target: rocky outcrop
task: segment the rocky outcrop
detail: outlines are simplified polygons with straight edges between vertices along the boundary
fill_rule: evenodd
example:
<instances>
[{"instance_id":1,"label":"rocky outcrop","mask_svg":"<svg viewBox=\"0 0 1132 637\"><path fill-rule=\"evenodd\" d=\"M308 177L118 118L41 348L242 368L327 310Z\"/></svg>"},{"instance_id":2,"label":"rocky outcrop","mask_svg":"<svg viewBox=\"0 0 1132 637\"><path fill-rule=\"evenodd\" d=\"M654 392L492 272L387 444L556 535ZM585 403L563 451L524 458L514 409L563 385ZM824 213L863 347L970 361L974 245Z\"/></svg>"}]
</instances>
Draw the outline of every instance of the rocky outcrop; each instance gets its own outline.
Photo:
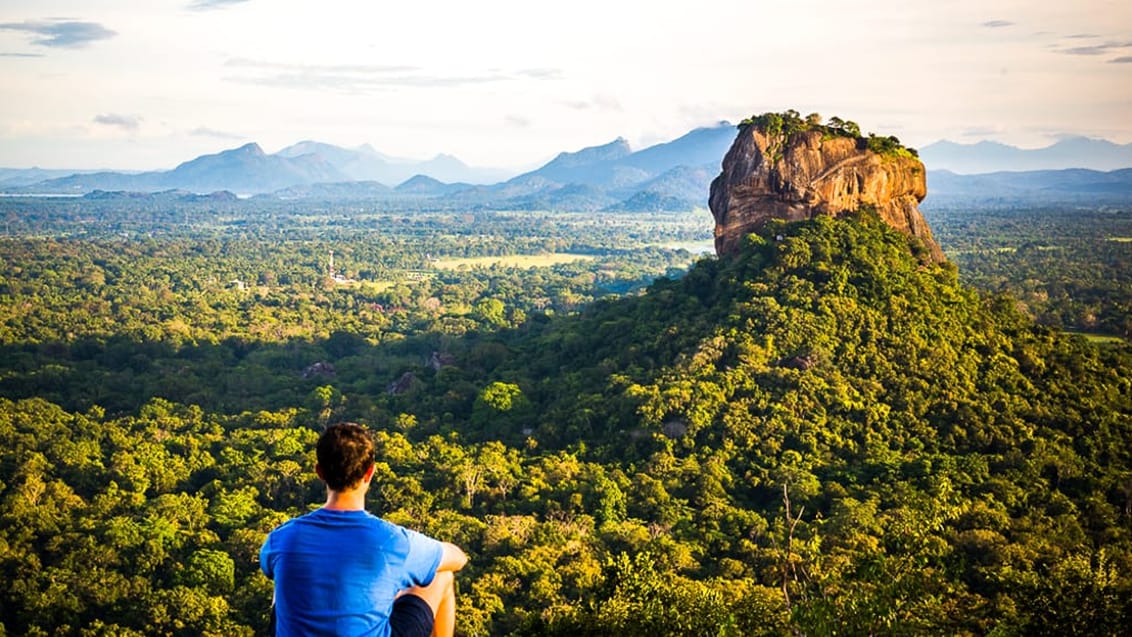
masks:
<instances>
[{"instance_id":1,"label":"rocky outcrop","mask_svg":"<svg viewBox=\"0 0 1132 637\"><path fill-rule=\"evenodd\" d=\"M838 216L871 207L889 226L923 241L932 261L941 262L945 259L917 205L926 197L925 167L913 154L903 149L893 152L876 152L870 150L866 139L830 134L819 127L790 134L769 134L757 125L748 124L743 126L723 162L721 173L711 184L709 204L715 220L715 243L717 255L736 253L745 235L758 229L771 219L798 221L821 215Z\"/></svg>"}]
</instances>

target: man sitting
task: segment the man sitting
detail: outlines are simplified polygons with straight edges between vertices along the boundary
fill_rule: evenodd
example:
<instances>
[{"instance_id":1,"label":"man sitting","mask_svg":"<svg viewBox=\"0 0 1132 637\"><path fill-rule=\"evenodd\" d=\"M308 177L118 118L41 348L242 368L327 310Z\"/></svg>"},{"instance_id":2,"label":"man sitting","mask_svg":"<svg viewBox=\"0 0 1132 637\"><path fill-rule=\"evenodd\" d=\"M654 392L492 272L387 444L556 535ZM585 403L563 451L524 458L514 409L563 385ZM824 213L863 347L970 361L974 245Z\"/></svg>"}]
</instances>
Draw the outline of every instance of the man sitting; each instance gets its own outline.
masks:
<instances>
[{"instance_id":1,"label":"man sitting","mask_svg":"<svg viewBox=\"0 0 1132 637\"><path fill-rule=\"evenodd\" d=\"M317 443L316 473L326 485L327 501L321 508L283 523L269 534L259 554L262 571L276 583L274 609L277 635L363 635L405 637L450 636L454 634L455 616L454 572L466 565L467 557L459 547L385 521L365 511L364 500L374 473L375 449L370 433L355 423L341 423L327 428Z\"/></svg>"}]
</instances>

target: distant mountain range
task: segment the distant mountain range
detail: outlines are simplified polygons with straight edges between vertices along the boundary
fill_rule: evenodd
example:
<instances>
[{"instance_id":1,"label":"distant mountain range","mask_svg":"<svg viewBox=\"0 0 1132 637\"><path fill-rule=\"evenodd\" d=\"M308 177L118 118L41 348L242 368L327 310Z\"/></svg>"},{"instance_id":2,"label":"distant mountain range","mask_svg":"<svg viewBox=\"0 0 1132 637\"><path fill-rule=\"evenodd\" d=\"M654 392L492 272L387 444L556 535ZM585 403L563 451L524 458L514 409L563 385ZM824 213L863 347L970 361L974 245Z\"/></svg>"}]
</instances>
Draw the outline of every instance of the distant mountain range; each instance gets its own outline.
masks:
<instances>
[{"instance_id":1,"label":"distant mountain range","mask_svg":"<svg viewBox=\"0 0 1132 637\"><path fill-rule=\"evenodd\" d=\"M81 173L50 179L26 186L18 190L28 192L70 194L83 194L94 191L116 191L155 192L176 189L203 193L224 190L242 193L271 191L300 183L344 181L346 177L321 155L311 154L291 158L277 155L268 155L256 144L250 143L238 148L200 157L183 163L172 170L135 173L109 172Z\"/></svg>"},{"instance_id":2,"label":"distant mountain range","mask_svg":"<svg viewBox=\"0 0 1132 637\"><path fill-rule=\"evenodd\" d=\"M605 144L562 153L538 169L504 180L499 172L474 168L447 154L416 162L384 155L367 145L351 149L313 141L302 141L269 156L255 143L186 161L172 170L130 173L0 169L0 192L109 196L119 193L237 193L269 198L368 201L415 209L460 209L610 211L686 210L706 206L708 188L736 134L735 126L724 122L693 130L674 140L634 151L623 137ZM1085 138L1071 138L1042 149L1026 150L991 142L966 145L943 141L919 149L928 170L930 203L961 199L1004 197L1029 200L1076 199L1093 195L1125 201L1132 197L1132 171L1097 172L1132 167L1132 146Z\"/></svg>"},{"instance_id":3,"label":"distant mountain range","mask_svg":"<svg viewBox=\"0 0 1132 637\"><path fill-rule=\"evenodd\" d=\"M60 176L58 171L0 171L1 185L8 191L15 189L45 193L82 194L96 190L125 190L143 192L155 192L174 189L202 192L225 190L248 194L266 193L298 186L351 182L399 183L419 174L430 174L441 180L496 181L501 177L499 171L486 171L469 167L453 157L445 155L423 162L395 159L381 154L366 146L350 149L314 142L301 142L271 155L267 154L255 143L186 161L172 170L135 173L113 172L83 172ZM37 180L27 180L35 175L45 175Z\"/></svg>"},{"instance_id":4,"label":"distant mountain range","mask_svg":"<svg viewBox=\"0 0 1132 637\"><path fill-rule=\"evenodd\" d=\"M24 169L0 168L0 190L17 188L36 184L48 180L79 174L86 174L99 172L94 170L72 170L29 168Z\"/></svg>"},{"instance_id":5,"label":"distant mountain range","mask_svg":"<svg viewBox=\"0 0 1132 637\"><path fill-rule=\"evenodd\" d=\"M352 149L311 141L303 141L279 151L276 156L293 159L308 155L316 155L325 159L344 177L343 181L373 181L392 186L400 184L417 175L424 175L445 183L462 182L479 184L494 183L506 178L508 172L495 169L472 168L452 155L440 154L430 160L417 161L392 157L376 151L368 144Z\"/></svg>"},{"instance_id":6,"label":"distant mountain range","mask_svg":"<svg viewBox=\"0 0 1132 637\"><path fill-rule=\"evenodd\" d=\"M574 152L563 152L540 168L495 185L477 187L451 194L446 198L461 206L474 205L504 209L577 210L684 210L706 206L710 182L718 173L721 160L736 137L735 127L726 121L713 126L695 129L675 140L633 152L624 139Z\"/></svg>"},{"instance_id":7,"label":"distant mountain range","mask_svg":"<svg viewBox=\"0 0 1132 637\"><path fill-rule=\"evenodd\" d=\"M948 141L940 141L919 149L920 158L929 170L945 170L959 174L979 174L1006 171L1029 171L1070 169L1077 168L1106 171L1132 167L1132 144L1119 145L1106 140L1070 136L1044 148L1032 149L1023 149L991 141L983 141L973 144L961 144Z\"/></svg>"},{"instance_id":8,"label":"distant mountain range","mask_svg":"<svg viewBox=\"0 0 1132 637\"><path fill-rule=\"evenodd\" d=\"M135 173L107 172L76 173L63 176L40 172L35 175L49 177L38 181L19 180L18 170L0 174L5 192L78 195L120 192L160 193L172 191L205 193L221 191L284 199L376 200L394 202L414 199L413 208L533 209L589 211L607 209L687 209L706 205L707 189L736 133L734 126L724 121L714 126L696 129L675 140L633 152L625 139L573 152L563 152L541 168L487 186L479 182L492 173L469 167L452 156L440 155L430 161L413 163L383 155L368 146L350 149L312 141L300 142L269 156L255 143L186 161L172 170Z\"/></svg>"},{"instance_id":9,"label":"distant mountain range","mask_svg":"<svg viewBox=\"0 0 1132 637\"><path fill-rule=\"evenodd\" d=\"M1084 169L1043 170L1035 171L1008 171L971 175L962 175L947 171L927 171L928 196L924 204L925 208L976 204L983 205L1012 205L1052 203L1127 204L1132 203L1132 167L1108 172Z\"/></svg>"}]
</instances>

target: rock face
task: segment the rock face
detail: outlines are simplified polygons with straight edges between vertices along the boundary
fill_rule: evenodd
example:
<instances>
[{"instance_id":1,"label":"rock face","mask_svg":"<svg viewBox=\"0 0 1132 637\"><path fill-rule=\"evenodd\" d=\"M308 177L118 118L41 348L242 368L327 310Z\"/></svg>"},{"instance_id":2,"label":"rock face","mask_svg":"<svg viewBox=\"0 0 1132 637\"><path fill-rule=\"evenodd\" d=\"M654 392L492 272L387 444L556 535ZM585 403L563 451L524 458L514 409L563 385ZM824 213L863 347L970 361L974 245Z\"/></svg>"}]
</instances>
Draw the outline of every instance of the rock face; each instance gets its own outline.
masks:
<instances>
[{"instance_id":1,"label":"rock face","mask_svg":"<svg viewBox=\"0 0 1132 637\"><path fill-rule=\"evenodd\" d=\"M926 196L926 173L922 163L908 153L878 153L868 149L864 139L823 134L821 130L808 130L787 135L769 135L755 125L745 125L723 160L721 173L711 184L709 205L716 223L714 235L717 254L721 256L738 252L743 237L773 219L800 221L820 215L837 216L872 207L884 221L901 232L921 239L934 262L943 262L945 258L917 206Z\"/></svg>"}]
</instances>

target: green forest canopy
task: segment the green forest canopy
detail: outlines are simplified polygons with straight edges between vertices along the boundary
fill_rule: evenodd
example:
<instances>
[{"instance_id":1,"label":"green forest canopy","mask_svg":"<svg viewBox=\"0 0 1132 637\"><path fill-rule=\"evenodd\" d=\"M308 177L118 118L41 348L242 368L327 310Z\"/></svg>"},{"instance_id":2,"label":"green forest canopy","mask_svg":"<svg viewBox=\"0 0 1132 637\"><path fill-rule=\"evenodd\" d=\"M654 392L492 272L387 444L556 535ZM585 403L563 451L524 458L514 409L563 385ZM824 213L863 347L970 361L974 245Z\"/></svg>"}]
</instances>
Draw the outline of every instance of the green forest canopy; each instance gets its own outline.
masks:
<instances>
[{"instance_id":1,"label":"green forest canopy","mask_svg":"<svg viewBox=\"0 0 1132 637\"><path fill-rule=\"evenodd\" d=\"M731 260L702 259L682 278L658 278L644 295L594 302L549 316L532 305L519 317L428 283L440 306L406 296L404 317L344 321L332 331L305 326L311 317L360 317L358 297L331 284L298 304L267 294L254 303L176 283L152 288L152 313L133 314L134 300L105 298L89 314L109 317L103 336L82 338L45 319L6 341L0 417L0 596L4 634L227 635L262 633L271 588L254 561L266 531L322 500L312 469L312 444L321 425L343 417L361 420L378 431L379 465L371 511L466 547L473 561L460 578L460 630L465 634L593 635L924 634L1117 634L1132 621L1132 363L1127 347L1100 347L1031 322L1008 296L983 296L959 284L955 266L922 264L903 236L865 215L768 227ZM269 311L279 331L257 340L228 318ZM107 285L55 276L55 306ZM14 274L6 282L4 306L38 314L11 285L34 285ZM118 317L148 326L124 336L111 334ZM507 277L483 278L504 299ZM336 371L301 375L320 359ZM160 245L140 260L161 264ZM393 392L387 378L409 379Z\"/></svg>"},{"instance_id":2,"label":"green forest canopy","mask_svg":"<svg viewBox=\"0 0 1132 637\"><path fill-rule=\"evenodd\" d=\"M820 114L812 113L803 118L796 110L789 109L783 112L768 112L746 118L738 125L740 129L753 126L773 138L788 138L795 134L807 131L819 131L826 137L844 137L858 141L859 146L882 155L897 156L918 157L918 153L915 149L904 146L896 136L878 136L873 133L863 136L860 127L856 122L833 116L824 125Z\"/></svg>"}]
</instances>

